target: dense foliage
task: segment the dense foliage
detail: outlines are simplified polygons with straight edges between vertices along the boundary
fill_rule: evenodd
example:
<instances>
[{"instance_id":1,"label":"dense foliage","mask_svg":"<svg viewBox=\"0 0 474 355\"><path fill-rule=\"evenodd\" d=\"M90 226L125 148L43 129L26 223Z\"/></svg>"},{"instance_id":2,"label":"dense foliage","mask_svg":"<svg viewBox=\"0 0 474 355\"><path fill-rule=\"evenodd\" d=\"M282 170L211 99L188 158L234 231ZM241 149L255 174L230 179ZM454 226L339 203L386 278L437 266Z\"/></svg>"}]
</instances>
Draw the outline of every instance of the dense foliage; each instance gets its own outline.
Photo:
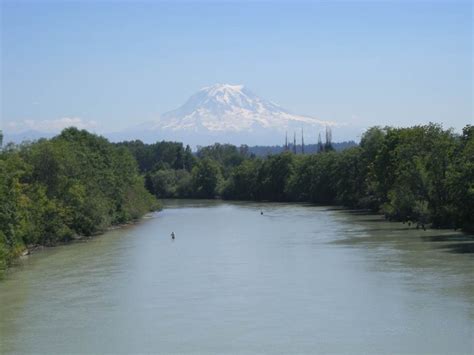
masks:
<instances>
[{"instance_id":1,"label":"dense foliage","mask_svg":"<svg viewBox=\"0 0 474 355\"><path fill-rule=\"evenodd\" d=\"M132 150L141 167L142 156L154 156L153 169L142 169L147 178L147 188L158 197L186 197L209 198L220 197L239 200L302 201L323 204L336 204L354 208L363 208L383 213L389 219L415 222L419 224L473 230L474 192L474 127L465 126L462 134L458 135L435 124L407 128L375 127L368 130L363 136L359 145L340 151L334 150L330 142L321 145L321 152L314 154L293 154L291 148L281 153L263 158L256 157L247 146L236 147L231 145L219 144L199 149L195 157L188 156L189 164L183 167L175 164L185 153L181 144L161 142L156 145L139 144L141 150L148 152L138 154ZM152 154L160 145L163 151L174 151L175 155Z\"/></svg>"},{"instance_id":2,"label":"dense foliage","mask_svg":"<svg viewBox=\"0 0 474 355\"><path fill-rule=\"evenodd\" d=\"M388 219L417 222L422 225L429 224L435 227L463 228L472 231L474 227L474 147L474 127L466 125L461 136L455 134L449 130L444 130L437 124L407 128L371 128L363 136L359 147L354 147L340 152L330 151L321 154L299 155L288 153L272 156L264 160L257 159L246 161L234 169L222 192L224 198L279 201L304 201L323 204L337 204L357 208L367 208L384 213Z\"/></svg>"},{"instance_id":3,"label":"dense foliage","mask_svg":"<svg viewBox=\"0 0 474 355\"><path fill-rule=\"evenodd\" d=\"M183 144L174 142L159 142L155 144L146 144L140 141L118 143L118 146L127 147L136 159L142 173L145 177L146 185L149 191L159 198L215 198L222 189L223 184L234 168L250 157L247 146L236 147L228 144L216 144L206 147L199 147L197 154L193 155L189 146L183 147Z\"/></svg>"},{"instance_id":4,"label":"dense foliage","mask_svg":"<svg viewBox=\"0 0 474 355\"><path fill-rule=\"evenodd\" d=\"M382 213L390 220L411 221L423 226L458 228L474 231L474 128L468 124L460 136L435 124L407 128L373 127L364 134L359 145L340 151L334 150L329 140L324 145L320 142L319 154L295 154L289 149L278 154L265 157L256 157L247 146L236 147L228 144L217 144L201 148L193 155L189 146L174 142L159 142L151 145L136 141L113 144L98 136L72 128L64 130L58 137L20 146L8 145L0 153L0 270L29 244L51 245L69 240L78 235L91 235L111 225L132 220L157 207L155 198L219 198L239 200L300 201L322 204L336 204L353 208L363 208Z\"/></svg>"},{"instance_id":5,"label":"dense foliage","mask_svg":"<svg viewBox=\"0 0 474 355\"><path fill-rule=\"evenodd\" d=\"M189 145L184 147L182 143L164 141L153 144L146 144L139 140L135 141L118 143L117 146L126 148L130 151L136 160L140 171L144 176L147 189L157 197L163 198L182 197L192 197L191 171L197 160L192 153Z\"/></svg>"},{"instance_id":6,"label":"dense foliage","mask_svg":"<svg viewBox=\"0 0 474 355\"><path fill-rule=\"evenodd\" d=\"M28 245L54 245L60 242L66 242L79 235L88 236L101 231L112 225L123 223L139 218L145 213L158 207L156 199L145 189L143 177L139 174L135 159L126 148L114 146L104 138L73 128L65 130L58 136L50 140L43 139L34 143L17 146L11 145L4 148L0 155L0 271Z\"/></svg>"}]
</instances>

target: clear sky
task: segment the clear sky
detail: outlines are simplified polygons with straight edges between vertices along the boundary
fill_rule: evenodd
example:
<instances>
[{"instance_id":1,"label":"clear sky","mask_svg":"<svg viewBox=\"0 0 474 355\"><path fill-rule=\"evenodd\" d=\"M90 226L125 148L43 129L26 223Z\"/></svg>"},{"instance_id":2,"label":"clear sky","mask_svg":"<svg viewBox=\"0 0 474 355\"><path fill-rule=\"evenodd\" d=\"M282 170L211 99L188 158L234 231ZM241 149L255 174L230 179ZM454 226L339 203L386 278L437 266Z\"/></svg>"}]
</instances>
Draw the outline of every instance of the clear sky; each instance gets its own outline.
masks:
<instances>
[{"instance_id":1,"label":"clear sky","mask_svg":"<svg viewBox=\"0 0 474 355\"><path fill-rule=\"evenodd\" d=\"M244 84L254 92L295 112L327 120L365 125L386 124L403 126L432 121L459 128L473 121L473 7L471 2L446 1L286 2L167 2L65 1L47 2L1 1L1 120L5 131L14 123L32 128L59 126L68 120L106 132L119 129L152 119L180 105L199 88L216 83Z\"/></svg>"}]
</instances>

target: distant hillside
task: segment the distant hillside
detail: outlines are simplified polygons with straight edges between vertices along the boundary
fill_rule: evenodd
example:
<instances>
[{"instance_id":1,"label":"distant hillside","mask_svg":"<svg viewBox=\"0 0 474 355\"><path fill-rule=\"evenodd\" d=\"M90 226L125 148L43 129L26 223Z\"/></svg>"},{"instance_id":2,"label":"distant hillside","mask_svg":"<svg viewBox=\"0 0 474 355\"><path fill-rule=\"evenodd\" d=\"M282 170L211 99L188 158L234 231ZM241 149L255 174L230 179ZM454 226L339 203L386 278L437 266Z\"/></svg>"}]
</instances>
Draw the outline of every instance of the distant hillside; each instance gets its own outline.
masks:
<instances>
[{"instance_id":1,"label":"distant hillside","mask_svg":"<svg viewBox=\"0 0 474 355\"><path fill-rule=\"evenodd\" d=\"M249 152L254 154L257 156L261 157L280 153L284 151L284 146L253 146L249 148ZM353 147L359 145L354 141L343 141L345 142L333 143L332 145L336 151L341 151L345 149ZM306 154L317 153L317 144L305 144L304 149ZM296 145L296 150L299 155L301 152L301 145ZM289 149L293 152L293 144L290 144Z\"/></svg>"}]
</instances>

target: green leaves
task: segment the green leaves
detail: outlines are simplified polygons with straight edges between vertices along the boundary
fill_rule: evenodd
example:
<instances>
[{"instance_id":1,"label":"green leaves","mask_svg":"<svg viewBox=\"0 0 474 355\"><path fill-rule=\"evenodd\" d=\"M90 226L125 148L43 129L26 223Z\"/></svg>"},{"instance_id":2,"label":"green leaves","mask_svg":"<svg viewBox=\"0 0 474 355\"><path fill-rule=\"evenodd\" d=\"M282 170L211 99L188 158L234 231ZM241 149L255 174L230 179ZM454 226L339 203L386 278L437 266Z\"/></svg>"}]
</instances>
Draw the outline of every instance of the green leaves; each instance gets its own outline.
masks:
<instances>
[{"instance_id":1,"label":"green leaves","mask_svg":"<svg viewBox=\"0 0 474 355\"><path fill-rule=\"evenodd\" d=\"M196 158L189 147L176 142L163 142L147 145L139 141L111 144L104 138L76 128L68 128L55 138L18 146L10 145L0 151L0 271L28 245L52 245L69 240L77 235L92 235L114 224L130 221L159 206L156 200L148 191L159 197L188 197L213 198L220 196L230 199L284 201L303 201L368 208L382 212L391 219L416 221L435 226L474 229L474 127L467 125L460 136L435 124L408 128L372 127L363 135L360 146L340 152L308 155L295 155L287 152L262 159L249 157L247 148L218 144L200 149Z\"/></svg>"},{"instance_id":2,"label":"green leaves","mask_svg":"<svg viewBox=\"0 0 474 355\"><path fill-rule=\"evenodd\" d=\"M206 198L214 198L216 194L218 185L222 179L221 171L218 164L214 161L208 158L204 158L198 162L196 166L192 169L192 184L195 197Z\"/></svg>"},{"instance_id":3,"label":"green leaves","mask_svg":"<svg viewBox=\"0 0 474 355\"><path fill-rule=\"evenodd\" d=\"M104 138L70 127L51 140L40 140L31 144L12 147L0 152L0 268L26 245L52 245L70 240L76 235L91 235L105 229L112 224L123 223L139 217L150 210L158 207L156 200L145 190L143 178L139 175L136 161L127 149L113 145Z\"/></svg>"},{"instance_id":4,"label":"green leaves","mask_svg":"<svg viewBox=\"0 0 474 355\"><path fill-rule=\"evenodd\" d=\"M363 136L359 147L338 152L301 156L285 153L269 157L265 160L247 160L233 169L224 189L224 197L231 199L249 199L279 201L290 200L329 204L337 203L345 206L367 208L382 212L390 219L403 220L410 220L439 227L461 227L467 230L474 230L474 146L474 127L466 126L461 137L448 130L443 130L441 126L436 124L408 128L372 127Z\"/></svg>"}]
</instances>

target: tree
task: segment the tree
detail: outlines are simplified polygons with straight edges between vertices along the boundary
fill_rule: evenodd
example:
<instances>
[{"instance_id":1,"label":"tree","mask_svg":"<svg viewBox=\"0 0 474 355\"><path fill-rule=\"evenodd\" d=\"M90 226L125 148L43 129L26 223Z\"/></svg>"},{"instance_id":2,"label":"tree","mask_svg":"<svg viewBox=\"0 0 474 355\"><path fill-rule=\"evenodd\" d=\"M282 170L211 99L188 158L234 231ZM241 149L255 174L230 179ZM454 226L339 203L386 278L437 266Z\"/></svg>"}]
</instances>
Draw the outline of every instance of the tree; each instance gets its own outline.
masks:
<instances>
[{"instance_id":1,"label":"tree","mask_svg":"<svg viewBox=\"0 0 474 355\"><path fill-rule=\"evenodd\" d=\"M259 186L258 179L258 175L261 163L261 160L246 160L241 164L234 168L232 174L228 180L223 192L223 197L228 199L247 200L253 200L257 199Z\"/></svg>"},{"instance_id":2,"label":"tree","mask_svg":"<svg viewBox=\"0 0 474 355\"><path fill-rule=\"evenodd\" d=\"M195 163L195 159L192 153L191 149L189 145L186 145L184 156L184 168L189 172L191 171Z\"/></svg>"},{"instance_id":3,"label":"tree","mask_svg":"<svg viewBox=\"0 0 474 355\"><path fill-rule=\"evenodd\" d=\"M324 148L321 137L321 133L318 134L317 152L318 153L322 153L324 150Z\"/></svg>"},{"instance_id":4,"label":"tree","mask_svg":"<svg viewBox=\"0 0 474 355\"><path fill-rule=\"evenodd\" d=\"M360 201L363 197L365 192L364 185L365 176L363 173L363 167L361 163L361 147L355 147L343 151L337 154L336 165L334 169L336 200L338 203L352 208L360 206Z\"/></svg>"},{"instance_id":5,"label":"tree","mask_svg":"<svg viewBox=\"0 0 474 355\"><path fill-rule=\"evenodd\" d=\"M261 166L258 172L258 176L259 186L257 195L259 200L283 201L287 200L286 192L288 180L293 170L293 155L287 152L275 156L271 156L266 159Z\"/></svg>"},{"instance_id":6,"label":"tree","mask_svg":"<svg viewBox=\"0 0 474 355\"><path fill-rule=\"evenodd\" d=\"M82 130L70 128L50 140L43 139L36 142L18 146L12 145L0 151L0 267L4 267L28 245L52 245L69 240L76 235L90 235L101 231L111 225L125 222L138 218L147 212L159 207L156 200L145 190L143 178L139 175L136 161L127 148L109 143L106 139Z\"/></svg>"},{"instance_id":7,"label":"tree","mask_svg":"<svg viewBox=\"0 0 474 355\"><path fill-rule=\"evenodd\" d=\"M333 151L334 149L332 143L332 133L331 128L326 126L325 138L324 149L325 152Z\"/></svg>"},{"instance_id":8,"label":"tree","mask_svg":"<svg viewBox=\"0 0 474 355\"><path fill-rule=\"evenodd\" d=\"M209 158L204 158L198 162L195 166L192 171L192 184L194 193L196 197L205 198L214 198L217 192L217 187L219 182L221 178L221 173L218 164L214 161Z\"/></svg>"},{"instance_id":9,"label":"tree","mask_svg":"<svg viewBox=\"0 0 474 355\"><path fill-rule=\"evenodd\" d=\"M472 212L474 209L474 126L468 125L463 128L463 132L459 140L459 143L454 153L454 157L451 162L446 173L446 181L448 194L449 198L447 208L451 211L450 215L452 215L454 227L458 228L462 227L466 231L474 232L474 216Z\"/></svg>"}]
</instances>

